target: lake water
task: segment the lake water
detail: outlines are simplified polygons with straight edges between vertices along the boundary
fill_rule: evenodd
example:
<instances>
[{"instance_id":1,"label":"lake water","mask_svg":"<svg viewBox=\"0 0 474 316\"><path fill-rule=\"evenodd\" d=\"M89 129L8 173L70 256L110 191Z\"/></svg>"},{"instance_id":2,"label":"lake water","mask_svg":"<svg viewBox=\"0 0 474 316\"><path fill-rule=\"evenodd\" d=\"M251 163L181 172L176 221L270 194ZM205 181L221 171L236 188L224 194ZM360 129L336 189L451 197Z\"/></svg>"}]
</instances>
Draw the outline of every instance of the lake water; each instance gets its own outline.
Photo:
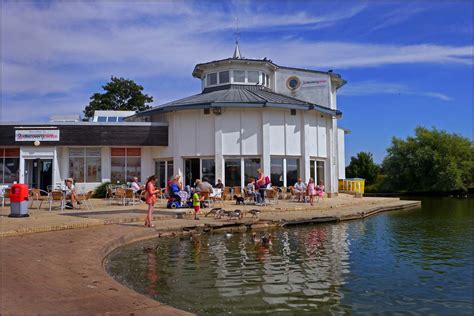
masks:
<instances>
[{"instance_id":1,"label":"lake water","mask_svg":"<svg viewBox=\"0 0 474 316\"><path fill-rule=\"evenodd\" d=\"M302 226L266 231L257 231L258 236L269 232L273 234L272 245L263 245L252 241L251 232L242 233L202 235L196 238L160 238L132 244L117 250L107 260L107 271L117 280L135 290L166 304L202 315L253 315L265 314L288 315L354 315L372 313L391 315L397 314L424 315L473 315L474 225L474 199L438 198L424 198L423 208L385 213L367 219L333 224ZM144 251L144 247L156 247L156 251Z\"/></svg>"}]
</instances>

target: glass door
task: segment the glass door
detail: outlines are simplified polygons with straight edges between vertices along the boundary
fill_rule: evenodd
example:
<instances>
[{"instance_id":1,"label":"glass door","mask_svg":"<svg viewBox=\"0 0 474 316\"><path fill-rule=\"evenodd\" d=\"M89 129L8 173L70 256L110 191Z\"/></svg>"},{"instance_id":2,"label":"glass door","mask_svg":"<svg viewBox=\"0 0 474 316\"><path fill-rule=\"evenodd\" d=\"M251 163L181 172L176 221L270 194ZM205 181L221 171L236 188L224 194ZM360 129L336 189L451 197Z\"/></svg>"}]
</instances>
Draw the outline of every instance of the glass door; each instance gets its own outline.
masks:
<instances>
[{"instance_id":1,"label":"glass door","mask_svg":"<svg viewBox=\"0 0 474 316\"><path fill-rule=\"evenodd\" d=\"M319 160L311 160L310 163L310 175L314 180L316 184L318 184L322 181L325 185L325 161Z\"/></svg>"},{"instance_id":2,"label":"glass door","mask_svg":"<svg viewBox=\"0 0 474 316\"><path fill-rule=\"evenodd\" d=\"M25 181L28 185L29 188L38 188L42 190L47 190L48 186L52 185L52 159L25 159Z\"/></svg>"},{"instance_id":3,"label":"glass door","mask_svg":"<svg viewBox=\"0 0 474 316\"><path fill-rule=\"evenodd\" d=\"M193 186L195 182L195 180L200 178L200 159L198 158L194 158L192 159L186 159L184 160L185 168L184 167L185 173L185 183L183 184Z\"/></svg>"}]
</instances>

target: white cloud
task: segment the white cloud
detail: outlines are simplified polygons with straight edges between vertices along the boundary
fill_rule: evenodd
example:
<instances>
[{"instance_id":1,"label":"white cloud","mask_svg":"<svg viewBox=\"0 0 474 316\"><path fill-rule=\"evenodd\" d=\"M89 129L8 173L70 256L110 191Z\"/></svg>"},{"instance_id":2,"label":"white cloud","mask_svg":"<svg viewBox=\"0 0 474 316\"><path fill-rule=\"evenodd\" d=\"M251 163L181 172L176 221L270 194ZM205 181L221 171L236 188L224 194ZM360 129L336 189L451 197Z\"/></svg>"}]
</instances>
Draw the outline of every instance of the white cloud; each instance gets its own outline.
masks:
<instances>
[{"instance_id":1,"label":"white cloud","mask_svg":"<svg viewBox=\"0 0 474 316\"><path fill-rule=\"evenodd\" d=\"M61 111L60 105L65 103L45 98L52 93L66 93L71 95L71 104L86 104L92 91L85 91L92 82L102 82L112 75L122 76L139 81L144 79L160 81L162 77L184 80L189 77L195 64L231 56L233 48L228 38L235 25L233 17L238 14L241 29L252 33L266 32L270 29L281 28L284 37L293 28L309 30L326 27L359 14L366 8L366 4L346 5L344 10L338 10L337 5L331 10L318 10L319 14L310 14L309 10L292 12L284 10L277 12L254 2L236 1L234 8L222 10L219 3L214 6L201 2L153 2L135 3L102 1L98 2L50 2L37 5L30 2L8 2L2 4L2 96L32 95L39 99L27 103L32 106L45 106L49 101L56 105L55 110ZM279 64L291 66L326 70L412 63L444 63L464 65L472 65L473 45L455 46L427 44L421 45L399 45L302 40L299 32L291 32L297 36L279 40L274 38L242 39L241 48L244 56L259 58L267 56ZM187 91L177 86L168 95L186 95ZM434 92L426 92L426 96L444 98ZM4 97L4 108L11 108L11 102ZM52 107L44 110L51 113ZM340 91L349 89L352 84Z\"/></svg>"},{"instance_id":2,"label":"white cloud","mask_svg":"<svg viewBox=\"0 0 474 316\"><path fill-rule=\"evenodd\" d=\"M412 95L417 96L421 96L439 99L443 101L450 101L453 99L445 94L437 92L425 91L419 91L413 87L409 87L405 85L396 83L392 83L369 81L364 81L362 82L353 82L349 85L344 86L339 92L338 94L344 96L365 96L370 95L393 94Z\"/></svg>"}]
</instances>

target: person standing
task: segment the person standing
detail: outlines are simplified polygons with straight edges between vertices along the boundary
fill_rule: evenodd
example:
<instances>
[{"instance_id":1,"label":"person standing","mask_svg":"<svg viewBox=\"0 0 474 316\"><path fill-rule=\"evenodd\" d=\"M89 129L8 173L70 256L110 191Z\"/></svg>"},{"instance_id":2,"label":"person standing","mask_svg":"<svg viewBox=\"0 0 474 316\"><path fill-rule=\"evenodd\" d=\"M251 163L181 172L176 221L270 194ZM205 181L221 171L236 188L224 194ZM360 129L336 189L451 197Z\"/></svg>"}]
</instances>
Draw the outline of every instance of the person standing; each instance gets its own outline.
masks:
<instances>
[{"instance_id":1,"label":"person standing","mask_svg":"<svg viewBox=\"0 0 474 316\"><path fill-rule=\"evenodd\" d=\"M145 186L146 194L145 199L146 197L146 204L148 205L148 209L147 216L145 222L145 227L155 227L153 226L155 225L151 224L152 219L152 215L154 207L154 205L156 202L156 193L160 192L155 188L156 179L155 175L151 175L153 176L148 177L147 182Z\"/></svg>"},{"instance_id":2,"label":"person standing","mask_svg":"<svg viewBox=\"0 0 474 316\"><path fill-rule=\"evenodd\" d=\"M309 197L311 206L313 206L314 196L317 194L316 191L315 183L313 178L310 178L307 187L307 193Z\"/></svg>"},{"instance_id":3,"label":"person standing","mask_svg":"<svg viewBox=\"0 0 474 316\"><path fill-rule=\"evenodd\" d=\"M201 201L199 195L200 194L196 191L195 191L192 197L192 201L194 210L194 220L199 220L199 217L198 219L197 214L200 210L200 205Z\"/></svg>"}]
</instances>

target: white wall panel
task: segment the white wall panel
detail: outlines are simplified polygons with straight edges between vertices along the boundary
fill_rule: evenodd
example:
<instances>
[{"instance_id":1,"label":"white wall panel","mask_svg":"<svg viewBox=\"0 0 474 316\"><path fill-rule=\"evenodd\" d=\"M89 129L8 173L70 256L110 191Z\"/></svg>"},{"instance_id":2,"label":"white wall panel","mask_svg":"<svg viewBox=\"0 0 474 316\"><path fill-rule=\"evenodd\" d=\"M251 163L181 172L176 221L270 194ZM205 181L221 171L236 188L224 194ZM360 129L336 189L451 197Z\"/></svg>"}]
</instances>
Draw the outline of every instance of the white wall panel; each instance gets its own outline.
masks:
<instances>
[{"instance_id":1,"label":"white wall panel","mask_svg":"<svg viewBox=\"0 0 474 316\"><path fill-rule=\"evenodd\" d=\"M285 155L285 116L284 111L280 111L274 110L276 111L268 111L269 126L270 148L270 155Z\"/></svg>"},{"instance_id":2,"label":"white wall panel","mask_svg":"<svg viewBox=\"0 0 474 316\"><path fill-rule=\"evenodd\" d=\"M305 113L308 124L306 139L308 146L308 151L307 155L312 157L316 157L318 155L317 128L317 115L315 112L311 112L307 114L306 115Z\"/></svg>"},{"instance_id":3,"label":"white wall panel","mask_svg":"<svg viewBox=\"0 0 474 316\"><path fill-rule=\"evenodd\" d=\"M222 114L222 137L223 155L240 155L240 140L241 142L240 133L241 126L240 119L240 111L232 109L225 109Z\"/></svg>"},{"instance_id":4,"label":"white wall panel","mask_svg":"<svg viewBox=\"0 0 474 316\"><path fill-rule=\"evenodd\" d=\"M196 125L197 123L196 143L198 144L196 150L196 154L202 156L209 156L214 155L215 133L214 114L209 114L205 115L202 110L196 110L195 113Z\"/></svg>"},{"instance_id":5,"label":"white wall panel","mask_svg":"<svg viewBox=\"0 0 474 316\"><path fill-rule=\"evenodd\" d=\"M338 129L338 175L338 179L345 179L345 133L343 129Z\"/></svg>"},{"instance_id":6,"label":"white wall panel","mask_svg":"<svg viewBox=\"0 0 474 316\"><path fill-rule=\"evenodd\" d=\"M286 141L286 155L301 155L301 127L302 129L301 122L300 113L298 110L295 115L291 115L289 110L284 110L286 123L286 129L285 127L286 135L285 139Z\"/></svg>"},{"instance_id":7,"label":"white wall panel","mask_svg":"<svg viewBox=\"0 0 474 316\"><path fill-rule=\"evenodd\" d=\"M318 147L318 157L322 157L323 158L327 157L327 125L326 118L325 116L321 117L318 113L317 117L318 125L317 129Z\"/></svg>"},{"instance_id":8,"label":"white wall panel","mask_svg":"<svg viewBox=\"0 0 474 316\"><path fill-rule=\"evenodd\" d=\"M262 149L262 123L261 111L257 110L249 109L242 109L241 116L241 128L242 150L242 155L261 155Z\"/></svg>"},{"instance_id":9,"label":"white wall panel","mask_svg":"<svg viewBox=\"0 0 474 316\"><path fill-rule=\"evenodd\" d=\"M197 129L196 122L196 113L193 111L182 111L177 113L177 123L179 127L177 130L178 134L174 145L178 147L178 151L180 155L185 156L191 155L195 155L196 151L196 133Z\"/></svg>"}]
</instances>

